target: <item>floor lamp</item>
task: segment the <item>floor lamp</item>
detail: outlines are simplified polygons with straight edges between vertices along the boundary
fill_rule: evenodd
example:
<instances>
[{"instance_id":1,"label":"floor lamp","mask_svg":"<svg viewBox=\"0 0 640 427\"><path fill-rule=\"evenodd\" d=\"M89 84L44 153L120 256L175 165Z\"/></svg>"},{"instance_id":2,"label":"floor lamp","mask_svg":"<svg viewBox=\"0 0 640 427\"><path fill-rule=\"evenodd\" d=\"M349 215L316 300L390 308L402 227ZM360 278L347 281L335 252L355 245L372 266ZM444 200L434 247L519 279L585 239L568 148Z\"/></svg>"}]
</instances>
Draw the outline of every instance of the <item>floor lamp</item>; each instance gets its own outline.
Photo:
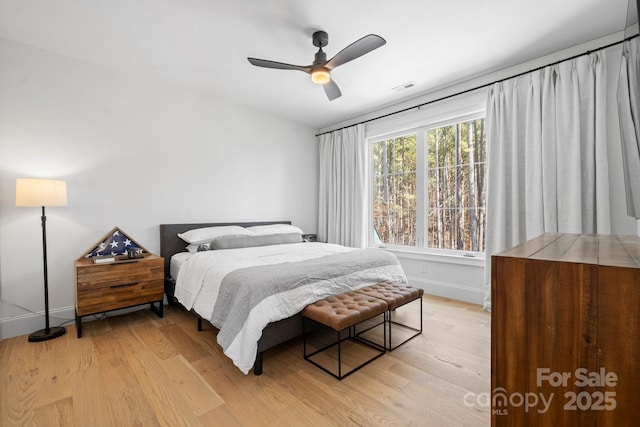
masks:
<instances>
[{"instance_id":1,"label":"floor lamp","mask_svg":"<svg viewBox=\"0 0 640 427\"><path fill-rule=\"evenodd\" d=\"M49 320L48 281L46 238L46 225L45 206L67 206L67 190L65 181L45 179L16 179L16 206L29 207L42 207L42 212L41 221L42 231L43 253L44 279L45 314L46 324L45 328L37 331L30 334L28 340L32 342L46 341L60 336L65 333L65 327L50 327Z\"/></svg>"}]
</instances>

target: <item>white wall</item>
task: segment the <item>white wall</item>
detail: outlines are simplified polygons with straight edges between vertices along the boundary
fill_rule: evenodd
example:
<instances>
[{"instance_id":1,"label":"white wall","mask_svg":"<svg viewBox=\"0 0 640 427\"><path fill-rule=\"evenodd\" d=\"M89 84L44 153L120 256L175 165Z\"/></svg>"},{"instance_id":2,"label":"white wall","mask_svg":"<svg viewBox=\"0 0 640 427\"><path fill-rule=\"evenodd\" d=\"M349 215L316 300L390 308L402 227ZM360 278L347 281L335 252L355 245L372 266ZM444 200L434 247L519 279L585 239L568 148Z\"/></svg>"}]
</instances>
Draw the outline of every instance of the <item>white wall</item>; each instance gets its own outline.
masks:
<instances>
[{"instance_id":1,"label":"white wall","mask_svg":"<svg viewBox=\"0 0 640 427\"><path fill-rule=\"evenodd\" d=\"M474 303L482 304L484 293L484 260L477 258L470 259L462 256L446 256L427 254L411 251L393 251L398 256L410 282L425 289L427 293ZM608 110L607 127L610 177L610 207L612 227L612 234L640 235L640 223L626 215L625 195L622 171L622 160L616 98L616 90L622 49L620 45L606 49L607 73L607 106ZM320 130L322 132L370 119L464 91L538 67L601 47L622 39L624 34L619 33L564 50L535 60L506 69L493 72L489 74L426 94L421 95L411 100L389 106ZM448 109L454 112L456 107L455 102L449 100L428 105L418 110L412 110L387 118L370 122L366 126L367 135L379 134L389 124L410 124L418 118L431 115L435 116ZM478 91L483 97L487 90L483 89L463 96L472 100L472 106L476 104Z\"/></svg>"},{"instance_id":2,"label":"white wall","mask_svg":"<svg viewBox=\"0 0 640 427\"><path fill-rule=\"evenodd\" d=\"M118 226L152 252L159 253L159 224L179 222L290 220L307 232L316 232L318 160L314 129L185 90L121 74L4 39L0 39L0 338L27 333L44 327L43 316L32 313L44 310L40 208L15 208L15 179L21 177L47 177L67 180L70 206L47 209L48 259L52 326L73 318L74 294L73 262L114 226Z\"/></svg>"}]
</instances>

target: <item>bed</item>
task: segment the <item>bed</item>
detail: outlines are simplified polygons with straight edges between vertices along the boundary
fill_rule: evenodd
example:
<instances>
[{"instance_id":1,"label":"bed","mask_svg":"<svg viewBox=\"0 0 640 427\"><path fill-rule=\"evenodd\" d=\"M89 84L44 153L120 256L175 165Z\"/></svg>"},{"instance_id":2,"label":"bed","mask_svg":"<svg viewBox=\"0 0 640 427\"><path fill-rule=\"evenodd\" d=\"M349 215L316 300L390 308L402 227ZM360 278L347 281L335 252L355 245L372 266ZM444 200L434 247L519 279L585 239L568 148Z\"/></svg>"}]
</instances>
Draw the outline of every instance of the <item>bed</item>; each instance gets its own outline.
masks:
<instances>
[{"instance_id":1,"label":"bed","mask_svg":"<svg viewBox=\"0 0 640 427\"><path fill-rule=\"evenodd\" d=\"M360 250L322 243L303 243L300 234L292 240L289 235L247 236L222 236L211 241L211 247L202 248L202 243L187 244L183 239L185 235L199 230L239 226L251 233L267 230L296 228L288 221L266 222L160 224L160 251L165 263L165 291L170 303L179 303L219 329L217 340L225 353L245 375L252 368L255 375L262 374L264 351L302 334L302 321L299 313L305 305L325 297L382 281L406 283L406 277L394 255L382 250ZM254 245L245 242L265 239L270 242Z\"/></svg>"}]
</instances>

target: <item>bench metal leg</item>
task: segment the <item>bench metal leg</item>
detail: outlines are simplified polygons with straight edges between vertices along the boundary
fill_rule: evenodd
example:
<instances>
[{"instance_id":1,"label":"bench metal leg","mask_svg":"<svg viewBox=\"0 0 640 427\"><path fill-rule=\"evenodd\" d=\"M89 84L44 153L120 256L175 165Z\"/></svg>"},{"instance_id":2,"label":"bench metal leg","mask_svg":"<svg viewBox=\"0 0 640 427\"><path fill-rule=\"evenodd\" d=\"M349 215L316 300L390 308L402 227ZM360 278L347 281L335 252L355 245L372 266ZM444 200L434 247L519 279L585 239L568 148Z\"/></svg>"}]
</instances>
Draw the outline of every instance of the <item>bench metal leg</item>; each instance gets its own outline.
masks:
<instances>
[{"instance_id":1,"label":"bench metal leg","mask_svg":"<svg viewBox=\"0 0 640 427\"><path fill-rule=\"evenodd\" d=\"M420 306L420 321L419 328L415 328L411 326L397 322L392 320L392 313L391 309L388 313L389 342L386 346L387 350L392 351L412 339L421 334L423 330L423 301L422 297L419 298ZM392 340L392 325L395 325L411 331L416 332L414 334L405 339L401 342L394 346ZM412 303L416 300L412 300L402 306ZM402 307L401 305L395 309Z\"/></svg>"},{"instance_id":2,"label":"bench metal leg","mask_svg":"<svg viewBox=\"0 0 640 427\"><path fill-rule=\"evenodd\" d=\"M347 328L340 331L336 331L337 337L337 341L320 348L307 355L307 344L306 321L311 319L308 319L303 316L303 351L304 359L326 372L335 378L341 380L375 360L386 353L385 346L381 346L359 338L355 332L355 325ZM347 372L343 374L342 365L342 342L347 340L363 344L378 351L376 355L369 359L361 363ZM338 365L337 374L310 358L337 345L338 353ZM383 327L383 334L384 342L386 342L386 328ZM347 331L347 337L340 337L344 331ZM316 322L325 328L335 330L326 326ZM386 317L385 313L382 315Z\"/></svg>"},{"instance_id":3,"label":"bench metal leg","mask_svg":"<svg viewBox=\"0 0 640 427\"><path fill-rule=\"evenodd\" d=\"M379 346L384 345L387 351L391 351L397 348L401 345L421 334L423 329L422 325L423 321L423 305L422 298L420 297L395 308L394 310L388 310L385 314L383 323L377 323L366 328L356 332L356 335L360 340L365 341L371 344ZM420 301L420 325L418 329L414 327L394 321L392 318L393 311L417 300L418 298ZM363 336L365 333L381 325L384 324L385 333L388 327L388 342L387 339L382 340L384 344L380 344ZM393 337L392 329L393 331L392 325L400 327L404 329L413 331L415 333L401 342L395 345L393 345L392 335Z\"/></svg>"}]
</instances>

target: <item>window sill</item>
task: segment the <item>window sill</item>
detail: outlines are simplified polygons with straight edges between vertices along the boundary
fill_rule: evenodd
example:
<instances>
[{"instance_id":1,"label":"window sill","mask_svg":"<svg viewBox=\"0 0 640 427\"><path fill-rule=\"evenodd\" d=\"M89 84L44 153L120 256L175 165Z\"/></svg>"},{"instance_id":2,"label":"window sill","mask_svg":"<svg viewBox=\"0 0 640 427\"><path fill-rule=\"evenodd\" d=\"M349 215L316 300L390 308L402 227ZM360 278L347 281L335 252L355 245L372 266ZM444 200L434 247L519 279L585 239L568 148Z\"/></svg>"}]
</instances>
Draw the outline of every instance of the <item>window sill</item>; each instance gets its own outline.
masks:
<instances>
[{"instance_id":1,"label":"window sill","mask_svg":"<svg viewBox=\"0 0 640 427\"><path fill-rule=\"evenodd\" d=\"M423 249L413 249L394 246L379 245L374 247L392 252L393 253L400 258L409 259L413 259L425 261L439 262L472 266L485 267L485 253L459 252L443 252L427 251ZM466 253L470 254L473 256L463 255Z\"/></svg>"}]
</instances>

